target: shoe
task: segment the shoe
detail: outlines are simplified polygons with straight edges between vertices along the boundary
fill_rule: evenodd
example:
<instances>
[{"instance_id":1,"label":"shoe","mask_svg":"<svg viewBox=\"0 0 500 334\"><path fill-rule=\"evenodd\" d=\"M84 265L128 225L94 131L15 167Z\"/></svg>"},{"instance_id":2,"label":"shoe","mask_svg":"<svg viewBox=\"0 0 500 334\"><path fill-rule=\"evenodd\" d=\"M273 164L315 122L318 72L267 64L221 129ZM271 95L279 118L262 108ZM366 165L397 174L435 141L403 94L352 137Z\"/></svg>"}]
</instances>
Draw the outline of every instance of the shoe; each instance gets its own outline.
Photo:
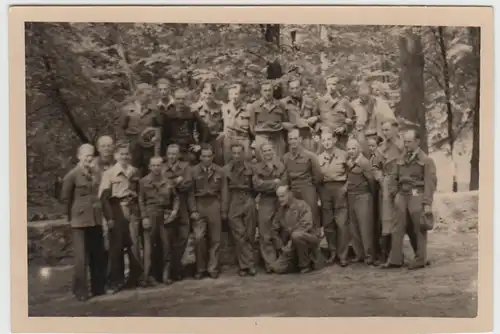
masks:
<instances>
[{"instance_id":1,"label":"shoe","mask_svg":"<svg viewBox=\"0 0 500 334\"><path fill-rule=\"evenodd\" d=\"M185 278L181 275L177 275L179 276L176 276L175 280L177 281L181 281Z\"/></svg>"},{"instance_id":2,"label":"shoe","mask_svg":"<svg viewBox=\"0 0 500 334\"><path fill-rule=\"evenodd\" d=\"M373 265L374 264L373 260L369 259L365 260L364 259L364 263L367 265Z\"/></svg>"},{"instance_id":3,"label":"shoe","mask_svg":"<svg viewBox=\"0 0 500 334\"><path fill-rule=\"evenodd\" d=\"M87 295L79 295L81 296L76 296L76 299L81 302L84 302L88 300L89 298L89 296Z\"/></svg>"},{"instance_id":4,"label":"shoe","mask_svg":"<svg viewBox=\"0 0 500 334\"><path fill-rule=\"evenodd\" d=\"M309 267L305 267L307 268L304 268L300 270L300 274L304 274L312 272L312 269Z\"/></svg>"},{"instance_id":5,"label":"shoe","mask_svg":"<svg viewBox=\"0 0 500 334\"><path fill-rule=\"evenodd\" d=\"M216 271L214 272L209 273L210 278L213 279L217 279L219 276L220 275L219 272Z\"/></svg>"},{"instance_id":6,"label":"shoe","mask_svg":"<svg viewBox=\"0 0 500 334\"><path fill-rule=\"evenodd\" d=\"M419 263L412 263L408 266L408 270L415 270L425 268L425 264Z\"/></svg>"},{"instance_id":7,"label":"shoe","mask_svg":"<svg viewBox=\"0 0 500 334\"><path fill-rule=\"evenodd\" d=\"M364 263L364 259L359 258L355 258L350 261L352 263Z\"/></svg>"},{"instance_id":8,"label":"shoe","mask_svg":"<svg viewBox=\"0 0 500 334\"><path fill-rule=\"evenodd\" d=\"M270 268L266 268L265 271L266 274L273 274L273 270Z\"/></svg>"},{"instance_id":9,"label":"shoe","mask_svg":"<svg viewBox=\"0 0 500 334\"><path fill-rule=\"evenodd\" d=\"M331 264L335 264L335 262L336 256L331 256L325 260L325 263L331 265Z\"/></svg>"},{"instance_id":10,"label":"shoe","mask_svg":"<svg viewBox=\"0 0 500 334\"><path fill-rule=\"evenodd\" d=\"M246 275L248 274L246 270L240 269L238 273L240 277L248 276Z\"/></svg>"},{"instance_id":11,"label":"shoe","mask_svg":"<svg viewBox=\"0 0 500 334\"><path fill-rule=\"evenodd\" d=\"M200 280L203 279L204 274L202 273L196 273L194 276L194 277L196 280Z\"/></svg>"},{"instance_id":12,"label":"shoe","mask_svg":"<svg viewBox=\"0 0 500 334\"><path fill-rule=\"evenodd\" d=\"M164 283L165 285L169 285L173 284L174 281L172 279L168 278L165 280L164 279Z\"/></svg>"},{"instance_id":13,"label":"shoe","mask_svg":"<svg viewBox=\"0 0 500 334\"><path fill-rule=\"evenodd\" d=\"M247 269L247 272L249 276L256 276L257 273L255 269L254 268L251 268Z\"/></svg>"},{"instance_id":14,"label":"shoe","mask_svg":"<svg viewBox=\"0 0 500 334\"><path fill-rule=\"evenodd\" d=\"M399 265L390 263L385 263L380 266L380 269L392 269L401 268L402 266L402 264Z\"/></svg>"}]
</instances>

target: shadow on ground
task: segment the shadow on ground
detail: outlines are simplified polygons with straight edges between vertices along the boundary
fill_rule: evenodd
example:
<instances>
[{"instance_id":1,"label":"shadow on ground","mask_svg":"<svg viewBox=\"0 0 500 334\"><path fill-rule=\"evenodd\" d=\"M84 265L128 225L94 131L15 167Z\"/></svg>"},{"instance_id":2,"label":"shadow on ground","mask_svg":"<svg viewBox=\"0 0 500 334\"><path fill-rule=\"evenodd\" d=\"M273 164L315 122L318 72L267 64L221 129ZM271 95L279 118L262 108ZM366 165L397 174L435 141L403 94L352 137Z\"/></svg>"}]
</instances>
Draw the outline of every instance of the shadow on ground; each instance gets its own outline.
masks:
<instances>
[{"instance_id":1,"label":"shadow on ground","mask_svg":"<svg viewBox=\"0 0 500 334\"><path fill-rule=\"evenodd\" d=\"M403 269L384 271L359 265L342 268L334 266L304 275L293 274L284 276L268 275L261 273L255 277L239 278L234 268L227 268L218 280L197 281L190 279L172 285L132 291L124 291L116 295L99 297L83 303L74 300L71 295L71 267L52 268L50 276L44 279L36 267L29 268L29 316L100 316L225 317L253 317L262 316L285 317L366 317L370 316L439 317L475 317L477 313L477 233L452 233L434 232L429 237L429 251L432 266L420 271L410 271ZM411 258L407 243L405 253Z\"/></svg>"}]
</instances>

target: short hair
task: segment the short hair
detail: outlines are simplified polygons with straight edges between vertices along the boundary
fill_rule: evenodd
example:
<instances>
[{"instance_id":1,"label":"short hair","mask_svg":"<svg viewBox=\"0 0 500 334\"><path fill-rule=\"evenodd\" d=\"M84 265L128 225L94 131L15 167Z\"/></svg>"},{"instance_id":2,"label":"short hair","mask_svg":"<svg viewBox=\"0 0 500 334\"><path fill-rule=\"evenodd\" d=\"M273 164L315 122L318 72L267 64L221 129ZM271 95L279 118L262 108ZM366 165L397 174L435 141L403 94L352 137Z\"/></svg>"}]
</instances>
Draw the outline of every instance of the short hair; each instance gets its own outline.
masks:
<instances>
[{"instance_id":1,"label":"short hair","mask_svg":"<svg viewBox=\"0 0 500 334\"><path fill-rule=\"evenodd\" d=\"M164 78L161 78L157 80L156 84L157 86L161 84L163 84L170 85L170 81L168 79Z\"/></svg>"},{"instance_id":2,"label":"short hair","mask_svg":"<svg viewBox=\"0 0 500 334\"><path fill-rule=\"evenodd\" d=\"M373 135L375 136L369 136L365 139L368 141L369 140L374 140L377 145L380 145L382 143L383 139L383 138L377 135Z\"/></svg>"},{"instance_id":3,"label":"short hair","mask_svg":"<svg viewBox=\"0 0 500 334\"><path fill-rule=\"evenodd\" d=\"M200 145L201 149L200 147L200 152L206 150L204 151L209 150L213 153L214 153L214 149L213 149L212 145L211 145L207 143L203 143Z\"/></svg>"},{"instance_id":4,"label":"short hair","mask_svg":"<svg viewBox=\"0 0 500 334\"><path fill-rule=\"evenodd\" d=\"M399 127L399 122L395 119L391 118L389 119L385 119L382 123L382 125L389 123L392 127L397 127L395 128Z\"/></svg>"},{"instance_id":5,"label":"short hair","mask_svg":"<svg viewBox=\"0 0 500 334\"><path fill-rule=\"evenodd\" d=\"M303 84L301 79L296 77L293 77L291 78L287 81L287 85L289 86L294 82L298 82L300 86L301 85Z\"/></svg>"},{"instance_id":6,"label":"short hair","mask_svg":"<svg viewBox=\"0 0 500 334\"><path fill-rule=\"evenodd\" d=\"M358 89L362 87L367 87L370 93L373 93L373 88L371 83L365 80L364 80L360 82L358 86Z\"/></svg>"},{"instance_id":7,"label":"short hair","mask_svg":"<svg viewBox=\"0 0 500 334\"><path fill-rule=\"evenodd\" d=\"M268 142L265 142L261 144L259 148L262 150L263 150L265 146L270 146L274 151L274 148L272 144Z\"/></svg>"},{"instance_id":8,"label":"short hair","mask_svg":"<svg viewBox=\"0 0 500 334\"><path fill-rule=\"evenodd\" d=\"M347 142L346 147L350 145L348 144L355 144L359 149L360 145L360 144L358 140L354 138L350 138Z\"/></svg>"},{"instance_id":9,"label":"short hair","mask_svg":"<svg viewBox=\"0 0 500 334\"><path fill-rule=\"evenodd\" d=\"M126 149L130 151L130 144L129 142L125 140L120 140L122 141L118 141L115 146L115 152L117 152L122 149Z\"/></svg>"},{"instance_id":10,"label":"short hair","mask_svg":"<svg viewBox=\"0 0 500 334\"><path fill-rule=\"evenodd\" d=\"M239 83L234 83L230 85L229 85L228 89L227 87L228 92L235 90L237 90L241 92L243 88L241 84Z\"/></svg>"},{"instance_id":11,"label":"short hair","mask_svg":"<svg viewBox=\"0 0 500 334\"><path fill-rule=\"evenodd\" d=\"M201 91L204 91L208 89L213 93L215 93L216 89L216 87L212 82L206 81L201 86Z\"/></svg>"},{"instance_id":12,"label":"short hair","mask_svg":"<svg viewBox=\"0 0 500 334\"><path fill-rule=\"evenodd\" d=\"M92 154L95 150L94 146L88 143L83 143L85 144L80 145L77 150L77 156L79 157L83 150L87 149L92 150Z\"/></svg>"},{"instance_id":13,"label":"short hair","mask_svg":"<svg viewBox=\"0 0 500 334\"><path fill-rule=\"evenodd\" d=\"M301 138L300 134L300 130L297 128L293 128L289 131L288 132L288 138L291 134L296 133L299 138Z\"/></svg>"},{"instance_id":14,"label":"short hair","mask_svg":"<svg viewBox=\"0 0 500 334\"><path fill-rule=\"evenodd\" d=\"M179 152L180 150L180 146L177 144L169 144L166 149L167 152L169 149L176 148Z\"/></svg>"},{"instance_id":15,"label":"short hair","mask_svg":"<svg viewBox=\"0 0 500 334\"><path fill-rule=\"evenodd\" d=\"M268 79L264 79L266 80L261 81L260 86L261 88L266 85L270 85L272 89L274 85L272 81Z\"/></svg>"},{"instance_id":16,"label":"short hair","mask_svg":"<svg viewBox=\"0 0 500 334\"><path fill-rule=\"evenodd\" d=\"M287 191L288 193L290 189L288 185L282 184L280 185L276 188L276 192L277 192L281 189L283 189Z\"/></svg>"},{"instance_id":17,"label":"short hair","mask_svg":"<svg viewBox=\"0 0 500 334\"><path fill-rule=\"evenodd\" d=\"M110 143L114 143L114 141L112 137L108 135L103 135L98 138L97 143L96 141L97 146L100 146L104 140L108 140L112 142Z\"/></svg>"},{"instance_id":18,"label":"short hair","mask_svg":"<svg viewBox=\"0 0 500 334\"><path fill-rule=\"evenodd\" d=\"M187 91L185 89L181 88L177 88L174 92L174 97L179 95L182 94L183 96L187 96Z\"/></svg>"},{"instance_id":19,"label":"short hair","mask_svg":"<svg viewBox=\"0 0 500 334\"><path fill-rule=\"evenodd\" d=\"M152 156L149 160L150 165L153 162L151 161L157 160L157 159L161 161L162 164L164 161L163 157L155 155L156 156Z\"/></svg>"},{"instance_id":20,"label":"short hair","mask_svg":"<svg viewBox=\"0 0 500 334\"><path fill-rule=\"evenodd\" d=\"M421 135L420 135L419 131L418 131L415 129L410 129L405 131L407 132L405 133L413 133L415 139L419 140L421 139Z\"/></svg>"},{"instance_id":21,"label":"short hair","mask_svg":"<svg viewBox=\"0 0 500 334\"><path fill-rule=\"evenodd\" d=\"M239 142L235 142L237 143L232 143L230 147L230 148L232 152L234 148L237 147L241 148L243 152L244 150L245 152L245 148L243 144Z\"/></svg>"}]
</instances>

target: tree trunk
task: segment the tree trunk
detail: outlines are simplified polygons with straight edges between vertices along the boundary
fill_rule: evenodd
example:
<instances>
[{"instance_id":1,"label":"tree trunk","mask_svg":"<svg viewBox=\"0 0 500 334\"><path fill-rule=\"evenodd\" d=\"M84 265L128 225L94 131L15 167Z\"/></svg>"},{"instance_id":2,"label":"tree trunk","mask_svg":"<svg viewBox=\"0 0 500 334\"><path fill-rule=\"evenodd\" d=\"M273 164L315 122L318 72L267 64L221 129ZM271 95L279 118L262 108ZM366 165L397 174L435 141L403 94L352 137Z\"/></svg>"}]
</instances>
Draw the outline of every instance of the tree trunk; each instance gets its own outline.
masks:
<instances>
[{"instance_id":1,"label":"tree trunk","mask_svg":"<svg viewBox=\"0 0 500 334\"><path fill-rule=\"evenodd\" d=\"M470 38L473 48L473 52L475 59L475 65L477 82L475 96L473 123L473 139L471 159L470 179L469 190L479 190L479 169L480 147L480 38L480 28L470 27L469 30Z\"/></svg>"},{"instance_id":2,"label":"tree trunk","mask_svg":"<svg viewBox=\"0 0 500 334\"><path fill-rule=\"evenodd\" d=\"M329 65L329 60L327 55L325 51L322 51L320 54L321 64L321 68L322 76L325 77L330 64ZM329 43L327 27L324 25L320 25L319 30L320 28L320 38L322 41L325 46Z\"/></svg>"},{"instance_id":3,"label":"tree trunk","mask_svg":"<svg viewBox=\"0 0 500 334\"><path fill-rule=\"evenodd\" d=\"M279 55L280 49L280 24L266 24L264 32L264 38L267 43L271 43L271 48L276 50L276 55ZM282 67L278 57L276 57L273 61L269 61L267 65L267 79L271 80L280 79L283 75ZM281 84L280 84L274 88L274 97L277 99L281 99L283 96L283 89Z\"/></svg>"},{"instance_id":4,"label":"tree trunk","mask_svg":"<svg viewBox=\"0 0 500 334\"><path fill-rule=\"evenodd\" d=\"M438 30L438 37L441 55L443 63L444 92L445 94L446 104L447 124L448 140L450 148L450 155L452 162L453 166L452 171L452 191L457 192L458 190L457 177L456 173L457 169L456 163L454 157L454 145L456 137L453 130L454 119L453 118L453 111L451 102L450 81L450 76L448 63L447 56L447 49L444 37L444 31L445 27L439 25Z\"/></svg>"},{"instance_id":5,"label":"tree trunk","mask_svg":"<svg viewBox=\"0 0 500 334\"><path fill-rule=\"evenodd\" d=\"M428 143L425 113L424 78L423 74L424 68L424 57L422 45L420 37L413 32L405 36L401 36L399 42L401 68L400 77L401 85L400 116L407 121L411 122L413 128L418 131L420 138L420 147L424 152L428 153Z\"/></svg>"}]
</instances>

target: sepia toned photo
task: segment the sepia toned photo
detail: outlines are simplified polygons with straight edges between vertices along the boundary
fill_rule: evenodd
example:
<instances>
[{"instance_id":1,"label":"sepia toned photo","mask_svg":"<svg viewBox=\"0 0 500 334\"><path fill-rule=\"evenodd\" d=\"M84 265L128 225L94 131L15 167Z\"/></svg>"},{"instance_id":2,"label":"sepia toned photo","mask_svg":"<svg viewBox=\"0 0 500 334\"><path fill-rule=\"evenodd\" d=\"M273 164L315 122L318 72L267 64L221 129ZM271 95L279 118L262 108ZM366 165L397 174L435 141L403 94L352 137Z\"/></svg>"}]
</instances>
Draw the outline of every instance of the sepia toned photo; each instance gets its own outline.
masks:
<instances>
[{"instance_id":1,"label":"sepia toned photo","mask_svg":"<svg viewBox=\"0 0 500 334\"><path fill-rule=\"evenodd\" d=\"M25 127L17 126L25 146L15 148L26 169L13 171L26 180L24 199L17 210L26 211L26 227L19 218L12 230L23 229L21 252L12 254L22 268L25 285L14 282L26 297L25 311L30 319L69 317L110 320L114 317L199 318L293 318L322 318L441 319L475 321L483 311L479 286L480 275L491 275L492 249L479 251L480 238L490 246L491 230L491 202L480 210L480 201L491 201L492 165L492 141L492 100L485 100L484 53L487 33L480 20L455 24L429 19L429 23L380 21L352 22L318 19L300 20L300 8L277 8L282 16L264 20L266 8L259 20L244 20L244 8L233 8L236 22L227 23L228 17L196 21L206 9L222 13L230 8L192 7L198 15L184 21L170 13L165 20L121 20L111 14L105 19L25 19L16 22L18 35L25 39L18 61L25 78L15 84L22 92L18 106L25 109ZM486 294L491 295L491 277L483 277ZM280 21L289 9L299 19ZM136 327L133 332L155 331Z\"/></svg>"}]
</instances>

